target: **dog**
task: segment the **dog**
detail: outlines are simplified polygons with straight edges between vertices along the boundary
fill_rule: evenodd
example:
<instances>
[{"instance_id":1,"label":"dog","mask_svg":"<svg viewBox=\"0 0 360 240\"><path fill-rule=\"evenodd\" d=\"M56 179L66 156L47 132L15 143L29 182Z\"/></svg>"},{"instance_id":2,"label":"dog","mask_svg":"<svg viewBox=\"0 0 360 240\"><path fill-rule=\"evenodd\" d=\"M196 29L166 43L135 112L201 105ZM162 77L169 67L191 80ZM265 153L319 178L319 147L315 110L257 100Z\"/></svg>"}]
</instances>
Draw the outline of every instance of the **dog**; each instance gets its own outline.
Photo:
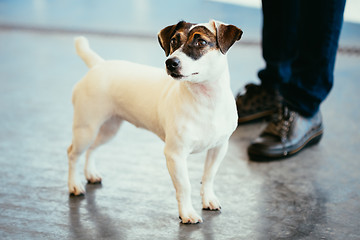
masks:
<instances>
[{"instance_id":1,"label":"dog","mask_svg":"<svg viewBox=\"0 0 360 240\"><path fill-rule=\"evenodd\" d=\"M202 207L209 210L220 210L221 206L213 190L214 177L227 151L229 138L237 126L237 111L234 98L230 86L230 80L226 54L230 47L242 37L242 30L233 25L229 25L212 20L208 23L196 24L183 21L160 30L158 40L167 57L166 70L124 61L105 61L89 47L87 39L83 37L76 37L75 42L76 51L90 69L86 75L74 86L72 100L74 110L72 142L67 151L69 163L68 185L70 194L75 196L85 194L85 190L78 176L76 166L79 158L86 150L85 176L89 183L101 183L102 179L96 169L94 160L90 156L94 150L114 137L124 119L138 127L152 131L165 142L164 152L168 169L175 189L181 223L199 223L203 221L199 214L194 210L191 199L191 189L187 167L187 159L190 154L207 151L201 189Z\"/></svg>"}]
</instances>

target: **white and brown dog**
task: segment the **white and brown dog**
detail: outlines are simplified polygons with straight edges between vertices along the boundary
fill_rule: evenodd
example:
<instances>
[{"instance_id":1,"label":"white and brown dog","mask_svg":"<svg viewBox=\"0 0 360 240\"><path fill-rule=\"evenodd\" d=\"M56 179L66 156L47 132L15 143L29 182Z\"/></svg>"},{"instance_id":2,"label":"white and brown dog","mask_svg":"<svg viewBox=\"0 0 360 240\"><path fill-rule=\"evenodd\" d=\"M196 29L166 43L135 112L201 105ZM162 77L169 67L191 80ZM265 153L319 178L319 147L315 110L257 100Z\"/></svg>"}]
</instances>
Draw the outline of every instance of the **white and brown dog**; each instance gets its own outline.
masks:
<instances>
[{"instance_id":1,"label":"white and brown dog","mask_svg":"<svg viewBox=\"0 0 360 240\"><path fill-rule=\"evenodd\" d=\"M147 129L158 135L165 143L164 151L169 172L175 188L180 217L183 223L195 223L202 222L202 218L197 214L192 205L190 184L187 167L187 157L192 153L207 151L201 190L203 209L220 210L220 204L213 190L214 177L227 150L229 137L237 127L237 111L231 88L226 54L228 50L241 36L242 32L239 28L214 21L203 24L193 24L182 21L177 24L164 28L158 35L159 42L168 57L166 61L167 74L163 69L146 66L125 61L105 61L89 48L87 40L80 36L75 42L77 52L90 69L84 78L75 85L73 92L74 117L72 143L68 149L69 169L68 184L70 195L81 195L86 192L76 173L77 161L82 153L86 151L85 176L89 183L100 183L101 179L90 156L92 151L112 138L124 119L138 127Z\"/></svg>"}]
</instances>

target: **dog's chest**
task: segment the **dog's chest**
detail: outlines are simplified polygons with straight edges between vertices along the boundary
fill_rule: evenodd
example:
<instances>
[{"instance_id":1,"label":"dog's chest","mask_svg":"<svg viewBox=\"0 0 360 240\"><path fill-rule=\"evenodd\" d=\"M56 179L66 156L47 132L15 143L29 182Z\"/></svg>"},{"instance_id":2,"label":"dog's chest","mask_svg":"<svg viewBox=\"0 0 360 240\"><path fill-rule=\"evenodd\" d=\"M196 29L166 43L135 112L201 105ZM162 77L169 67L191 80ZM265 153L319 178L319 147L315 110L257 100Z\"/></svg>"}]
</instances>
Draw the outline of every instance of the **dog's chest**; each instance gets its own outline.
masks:
<instances>
[{"instance_id":1,"label":"dog's chest","mask_svg":"<svg viewBox=\"0 0 360 240\"><path fill-rule=\"evenodd\" d=\"M189 121L182 121L182 124L180 126L179 133L183 135L183 138L189 142L193 152L200 152L214 147L223 144L228 139L235 129L237 124L237 116L235 104L234 105L231 101L227 104L222 105L215 108L206 109L198 109L193 111L189 111L187 115Z\"/></svg>"}]
</instances>

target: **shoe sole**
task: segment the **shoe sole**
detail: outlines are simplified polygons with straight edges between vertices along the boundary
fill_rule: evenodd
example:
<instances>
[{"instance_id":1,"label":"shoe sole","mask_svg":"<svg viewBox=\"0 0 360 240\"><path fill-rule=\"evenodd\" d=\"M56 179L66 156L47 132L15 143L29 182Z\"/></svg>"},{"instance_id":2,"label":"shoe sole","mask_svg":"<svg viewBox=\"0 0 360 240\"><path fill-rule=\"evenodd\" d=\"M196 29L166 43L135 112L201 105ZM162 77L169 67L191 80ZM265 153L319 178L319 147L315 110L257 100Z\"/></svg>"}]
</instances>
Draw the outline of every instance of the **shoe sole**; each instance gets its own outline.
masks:
<instances>
[{"instance_id":1,"label":"shoe sole","mask_svg":"<svg viewBox=\"0 0 360 240\"><path fill-rule=\"evenodd\" d=\"M282 159L290 157L298 153L305 148L316 144L319 143L323 135L323 129L322 127L319 131L314 134L308 139L302 145L295 149L287 152L287 153L276 154L270 155L260 155L256 153L249 151L248 150L248 154L249 156L251 161L262 162L268 162L278 160L282 160Z\"/></svg>"},{"instance_id":2,"label":"shoe sole","mask_svg":"<svg viewBox=\"0 0 360 240\"><path fill-rule=\"evenodd\" d=\"M246 116L240 118L239 116L238 120L238 124L240 124L257 120L270 116L275 113L275 110L267 110L269 111L265 111L261 112Z\"/></svg>"}]
</instances>

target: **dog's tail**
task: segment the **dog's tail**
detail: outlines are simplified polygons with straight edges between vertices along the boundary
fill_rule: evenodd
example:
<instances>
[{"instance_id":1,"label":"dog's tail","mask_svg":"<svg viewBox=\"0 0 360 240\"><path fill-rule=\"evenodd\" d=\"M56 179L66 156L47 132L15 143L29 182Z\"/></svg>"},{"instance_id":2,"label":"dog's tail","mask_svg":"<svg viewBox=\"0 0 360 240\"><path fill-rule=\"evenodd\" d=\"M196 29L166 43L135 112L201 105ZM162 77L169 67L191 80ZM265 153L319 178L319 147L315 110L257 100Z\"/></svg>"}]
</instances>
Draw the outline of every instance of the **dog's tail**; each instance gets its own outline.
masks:
<instances>
[{"instance_id":1,"label":"dog's tail","mask_svg":"<svg viewBox=\"0 0 360 240\"><path fill-rule=\"evenodd\" d=\"M88 67L91 68L99 63L104 61L104 59L102 58L96 53L91 49L90 49L88 41L85 37L80 36L80 37L75 38L75 46L77 54L81 57Z\"/></svg>"}]
</instances>

